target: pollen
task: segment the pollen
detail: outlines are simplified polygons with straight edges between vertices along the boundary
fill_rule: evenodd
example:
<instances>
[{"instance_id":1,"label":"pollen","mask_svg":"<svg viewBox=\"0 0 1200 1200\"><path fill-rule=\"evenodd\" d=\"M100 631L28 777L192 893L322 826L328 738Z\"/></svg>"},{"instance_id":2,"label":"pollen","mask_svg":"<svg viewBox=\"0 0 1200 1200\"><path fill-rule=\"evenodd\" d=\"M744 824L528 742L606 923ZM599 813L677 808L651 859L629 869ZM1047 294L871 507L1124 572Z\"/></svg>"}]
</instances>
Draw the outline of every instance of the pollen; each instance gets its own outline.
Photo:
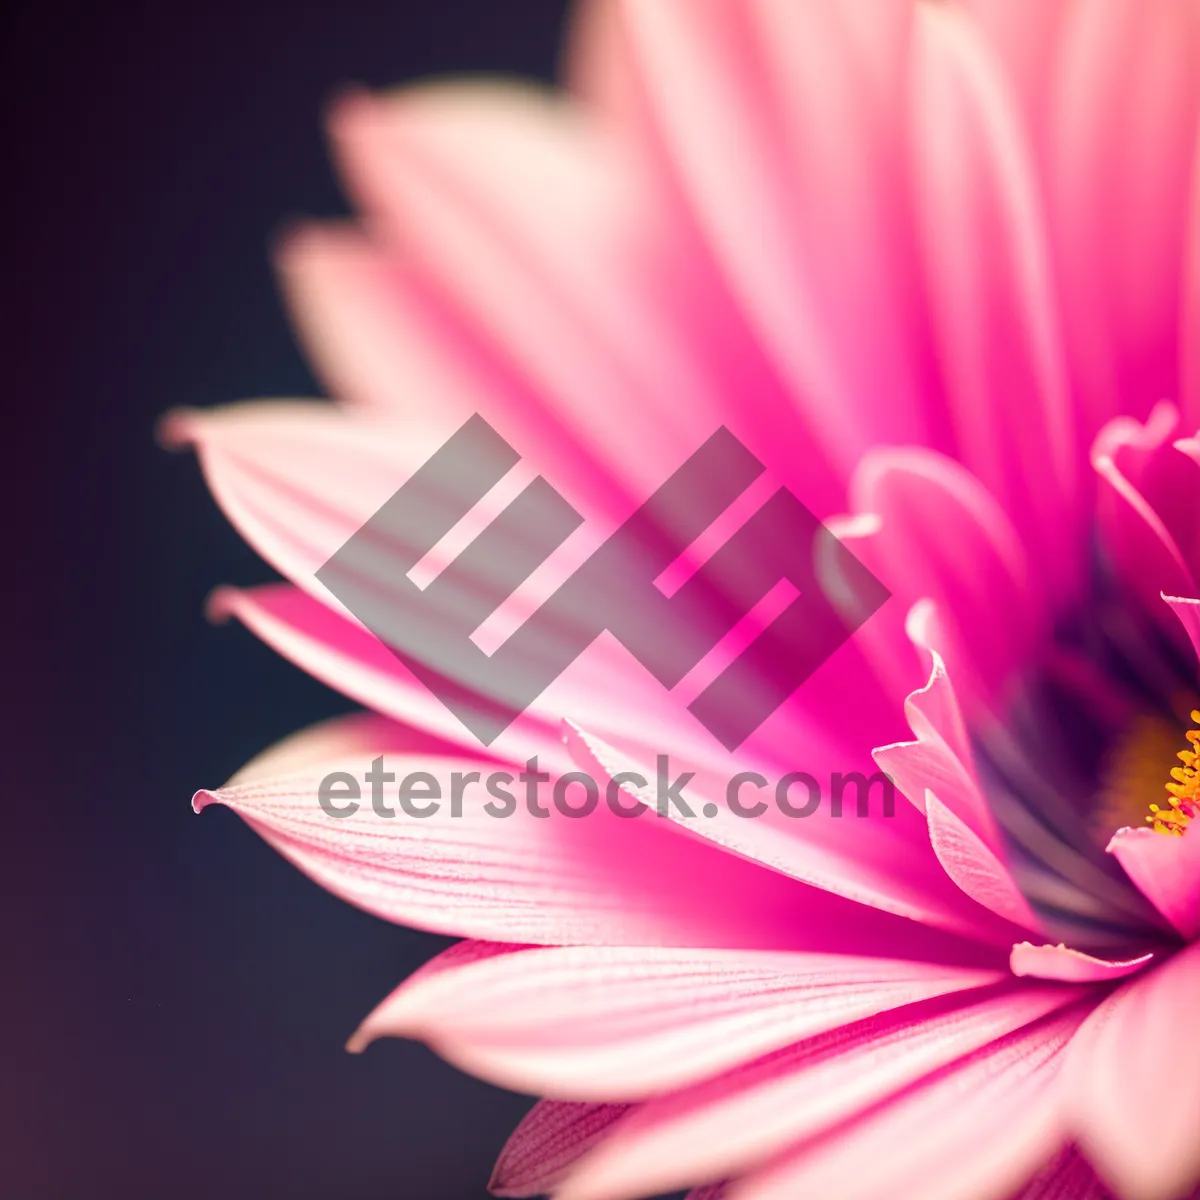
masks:
<instances>
[{"instance_id":1,"label":"pollen","mask_svg":"<svg viewBox=\"0 0 1200 1200\"><path fill-rule=\"evenodd\" d=\"M1191 728L1185 736L1190 748L1178 752L1177 756L1183 765L1170 770L1171 781L1166 783L1167 805L1151 804L1146 820L1156 832L1178 836L1182 836L1193 819L1200 815L1200 728ZM1190 713L1193 724L1200 727L1200 708Z\"/></svg>"}]
</instances>

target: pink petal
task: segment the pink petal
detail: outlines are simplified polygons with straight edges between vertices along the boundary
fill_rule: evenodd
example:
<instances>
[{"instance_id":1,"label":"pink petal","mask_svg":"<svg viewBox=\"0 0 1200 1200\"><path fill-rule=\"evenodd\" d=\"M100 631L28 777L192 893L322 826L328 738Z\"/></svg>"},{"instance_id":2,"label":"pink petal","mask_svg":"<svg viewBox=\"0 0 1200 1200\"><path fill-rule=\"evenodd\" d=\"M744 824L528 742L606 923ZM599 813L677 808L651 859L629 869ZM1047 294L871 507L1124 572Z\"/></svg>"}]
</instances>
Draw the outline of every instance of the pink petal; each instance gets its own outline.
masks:
<instances>
[{"instance_id":1,"label":"pink petal","mask_svg":"<svg viewBox=\"0 0 1200 1200\"><path fill-rule=\"evenodd\" d=\"M1061 1146L1055 1085L1064 1049L1085 1015L1078 1006L1005 1037L936 1073L931 1079L863 1117L745 1177L731 1192L731 1200L789 1200L797 1196L836 1196L841 1200L872 1200L883 1195L895 1200L943 1200L1007 1196Z\"/></svg>"},{"instance_id":2,"label":"pink petal","mask_svg":"<svg viewBox=\"0 0 1200 1200\"><path fill-rule=\"evenodd\" d=\"M510 943L564 944L593 942L634 944L792 946L804 944L808 903L800 885L693 839L684 838L654 816L622 821L602 805L586 820L568 820L551 807L549 818L534 818L521 802L509 817L489 816L482 804L495 802L478 780L466 783L460 816L452 815L452 773L487 772L503 768L503 763L395 752L382 740L371 749L324 761L293 774L248 780L196 796L196 810L218 802L234 809L270 844L312 878L342 898L388 920L438 932ZM346 771L361 781L373 758L380 754L398 781L411 772L427 772L436 779L442 797L438 811L422 820L409 817L397 807L395 782L385 786L385 803L398 815L387 819L371 812L370 787L362 783L359 810L342 819L325 814L318 802L319 782L332 771ZM521 801L523 785L500 780ZM547 804L550 784L543 784L540 797Z\"/></svg>"},{"instance_id":3,"label":"pink petal","mask_svg":"<svg viewBox=\"0 0 1200 1200\"><path fill-rule=\"evenodd\" d=\"M1126 1200L1174 1200L1200 1181L1200 1139L1196 1138L1195 1115L1200 1109L1200 1042L1191 1029L1200 992L1200 943L1193 943L1164 963L1128 982L1093 1014L1072 1045L1064 1075L1068 1117L1080 1145L1101 1176Z\"/></svg>"},{"instance_id":4,"label":"pink petal","mask_svg":"<svg viewBox=\"0 0 1200 1200\"><path fill-rule=\"evenodd\" d=\"M1107 848L1117 859L1128 876L1150 902L1185 938L1193 939L1200 935L1200 839L1191 830L1182 837L1159 834L1148 828L1133 829L1128 828L1117 831Z\"/></svg>"},{"instance_id":5,"label":"pink petal","mask_svg":"<svg viewBox=\"0 0 1200 1200\"><path fill-rule=\"evenodd\" d=\"M1178 397L1178 338L1193 336L1178 322L1188 214L1196 211L1189 190L1200 88L1200 42L1191 5L1173 0L1078 0L1069 7L1053 78L1053 95L1040 123L1045 130L1044 170L1069 347L1077 379L1077 393L1088 408L1085 438L1120 411L1142 418L1163 397Z\"/></svg>"},{"instance_id":6,"label":"pink petal","mask_svg":"<svg viewBox=\"0 0 1200 1200\"><path fill-rule=\"evenodd\" d=\"M1013 103L993 54L967 19L952 6L919 5L915 22L913 156L925 265L963 463L1004 506L1053 596L1072 583L1081 567L1075 431L1060 348L1061 339L1045 226L1032 164ZM1012 419L1018 396L1022 418Z\"/></svg>"},{"instance_id":7,"label":"pink petal","mask_svg":"<svg viewBox=\"0 0 1200 1200\"><path fill-rule=\"evenodd\" d=\"M494 1168L488 1189L495 1195L505 1197L526 1197L542 1195L553 1191L566 1173L580 1157L609 1134L612 1126L630 1111L630 1105L540 1101L530 1111L507 1141Z\"/></svg>"},{"instance_id":8,"label":"pink petal","mask_svg":"<svg viewBox=\"0 0 1200 1200\"><path fill-rule=\"evenodd\" d=\"M993 692L1028 655L1044 621L1021 541L998 503L971 473L950 458L920 448L871 450L861 462L851 482L851 501L856 511L879 515L879 532L869 541L865 560L905 610L922 597L934 601L946 616L953 635L950 668L958 681L969 686L965 697Z\"/></svg>"},{"instance_id":9,"label":"pink petal","mask_svg":"<svg viewBox=\"0 0 1200 1200\"><path fill-rule=\"evenodd\" d=\"M904 223L895 199L900 190L894 126L908 3L889 4L877 19L857 21L841 6L669 2L624 6L625 35L642 93L647 128L638 130L698 233L695 254L711 256L752 334L769 354L802 420L762 410L778 431L798 425L812 442L802 453L831 461L843 480L871 436L897 441L925 440L919 339L913 337Z\"/></svg>"},{"instance_id":10,"label":"pink petal","mask_svg":"<svg viewBox=\"0 0 1200 1200\"><path fill-rule=\"evenodd\" d=\"M246 589L221 588L210 600L210 610L219 618L232 614L277 651L309 673L353 699L393 719L418 726L471 754L480 748L477 739L373 634L290 585L275 584ZM538 753L545 765L567 766L568 758L561 750L556 720L553 724L527 712L495 744L496 751L519 763Z\"/></svg>"},{"instance_id":11,"label":"pink petal","mask_svg":"<svg viewBox=\"0 0 1200 1200\"><path fill-rule=\"evenodd\" d=\"M385 242L402 250L414 276L441 297L449 320L492 384L495 398L482 412L513 410L524 428L576 441L574 457L604 464L598 475L583 462L578 487L589 494L622 479L638 494L660 483L664 463L681 460L724 421L761 454L776 450L776 440L753 414L757 395L743 391L756 370L713 320L675 230L615 139L576 107L526 87L453 85L416 90L388 100L360 94L340 104L330 127L345 176ZM732 413L724 401L731 389L748 401ZM822 466L810 455L807 463L810 485Z\"/></svg>"},{"instance_id":12,"label":"pink petal","mask_svg":"<svg viewBox=\"0 0 1200 1200\"><path fill-rule=\"evenodd\" d=\"M380 1035L421 1038L456 1065L502 1085L559 1099L610 1101L638 1099L667 1088L683 1086L800 1039L903 1004L996 981L998 972L838 955L617 946L530 950L405 982L364 1021L352 1044L358 1049Z\"/></svg>"},{"instance_id":13,"label":"pink petal","mask_svg":"<svg viewBox=\"0 0 1200 1200\"><path fill-rule=\"evenodd\" d=\"M1153 953L1122 961L1100 959L1062 945L1035 945L1025 942L1013 946L1010 965L1014 975L1071 983L1083 983L1113 981L1135 973L1149 964L1155 957Z\"/></svg>"},{"instance_id":14,"label":"pink petal","mask_svg":"<svg viewBox=\"0 0 1200 1200\"><path fill-rule=\"evenodd\" d=\"M1191 191L1188 209L1190 216L1185 237L1183 269L1185 274L1178 337L1180 347L1181 405L1186 426L1200 428L1200 344L1193 332L1200 327L1200 135L1193 156Z\"/></svg>"},{"instance_id":15,"label":"pink petal","mask_svg":"<svg viewBox=\"0 0 1200 1200\"><path fill-rule=\"evenodd\" d=\"M911 834L912 810L897 804L893 816L836 819L820 810L807 820L786 817L768 802L756 819L739 818L717 800L725 795L724 785L699 767L688 791L709 808L704 822L687 825L698 836L718 842L730 850L823 891L923 924L986 942L1011 940L1011 928L974 904L949 881L925 839ZM593 735L569 723L566 742L574 760L594 778L608 783L623 772L634 771L646 779L649 768L622 754ZM645 799L642 791L623 781L620 788L634 799ZM672 809L672 819L682 820Z\"/></svg>"},{"instance_id":16,"label":"pink petal","mask_svg":"<svg viewBox=\"0 0 1200 1200\"><path fill-rule=\"evenodd\" d=\"M1200 600L1189 597L1176 597L1163 595L1162 599L1169 605L1182 624L1191 641L1193 647L1200 658Z\"/></svg>"},{"instance_id":17,"label":"pink petal","mask_svg":"<svg viewBox=\"0 0 1200 1200\"><path fill-rule=\"evenodd\" d=\"M973 900L1013 924L1029 930L1040 929L1041 921L1021 892L1005 861L931 791L926 794L925 804L933 850L948 876Z\"/></svg>"},{"instance_id":18,"label":"pink petal","mask_svg":"<svg viewBox=\"0 0 1200 1200\"><path fill-rule=\"evenodd\" d=\"M619 1200L674 1189L696 1178L740 1175L768 1158L856 1116L927 1075L1079 997L1078 989L1008 988L978 997L954 995L878 1016L817 1037L692 1088L645 1103L574 1170L556 1195L556 1200Z\"/></svg>"},{"instance_id":19,"label":"pink petal","mask_svg":"<svg viewBox=\"0 0 1200 1200\"><path fill-rule=\"evenodd\" d=\"M1195 514L1200 505L1200 465L1172 445L1172 436L1178 427L1178 413L1172 404L1158 404L1145 425L1125 416L1112 419L1098 434L1091 453L1092 464L1103 482L1098 500L1098 524L1102 549L1121 579L1152 615L1160 611L1159 594L1189 595L1197 591L1194 570L1200 571L1200 542L1195 531Z\"/></svg>"}]
</instances>

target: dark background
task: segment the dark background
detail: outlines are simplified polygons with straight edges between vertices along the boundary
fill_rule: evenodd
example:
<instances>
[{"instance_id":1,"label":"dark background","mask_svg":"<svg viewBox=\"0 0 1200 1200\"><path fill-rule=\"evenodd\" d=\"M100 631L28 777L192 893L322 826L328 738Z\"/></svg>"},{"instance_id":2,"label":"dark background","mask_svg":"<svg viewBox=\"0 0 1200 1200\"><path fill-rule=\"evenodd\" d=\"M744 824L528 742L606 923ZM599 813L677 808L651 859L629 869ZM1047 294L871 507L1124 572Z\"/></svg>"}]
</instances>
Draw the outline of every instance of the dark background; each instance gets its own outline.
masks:
<instances>
[{"instance_id":1,"label":"dark background","mask_svg":"<svg viewBox=\"0 0 1200 1200\"><path fill-rule=\"evenodd\" d=\"M297 728L349 706L236 627L206 625L202 602L214 584L269 578L209 500L193 457L162 452L152 440L155 418L169 407L316 391L275 298L267 242L290 217L344 213L319 130L322 105L345 83L391 84L433 73L499 69L550 78L555 68L565 6L532 0L394 0L390 3L121 3L45 3L9 8L3 36L5 234L3 336L5 607L2 875L5 902L0 997L0 1195L14 1199L254 1197L445 1200L482 1197L492 1159L530 1102L471 1081L416 1045L389 1040L354 1058L340 1048L362 1015L445 941L378 922L319 891L225 810L192 815L191 791L220 782L257 751Z\"/></svg>"}]
</instances>

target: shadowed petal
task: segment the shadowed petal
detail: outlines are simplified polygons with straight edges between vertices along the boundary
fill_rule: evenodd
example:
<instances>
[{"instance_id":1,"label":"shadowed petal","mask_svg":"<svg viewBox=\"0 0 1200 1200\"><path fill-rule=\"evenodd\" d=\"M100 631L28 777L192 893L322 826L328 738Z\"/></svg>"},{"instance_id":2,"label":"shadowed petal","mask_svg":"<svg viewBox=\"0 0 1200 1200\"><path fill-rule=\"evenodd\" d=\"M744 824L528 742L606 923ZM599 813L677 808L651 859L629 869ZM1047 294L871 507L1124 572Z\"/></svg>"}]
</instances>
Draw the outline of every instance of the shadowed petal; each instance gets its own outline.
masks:
<instances>
[{"instance_id":1,"label":"shadowed petal","mask_svg":"<svg viewBox=\"0 0 1200 1200\"><path fill-rule=\"evenodd\" d=\"M631 1105L539 1101L516 1128L504 1146L493 1170L488 1189L495 1195L505 1197L526 1197L542 1195L553 1191L561 1179L580 1157L609 1134L612 1126L630 1111Z\"/></svg>"}]
</instances>

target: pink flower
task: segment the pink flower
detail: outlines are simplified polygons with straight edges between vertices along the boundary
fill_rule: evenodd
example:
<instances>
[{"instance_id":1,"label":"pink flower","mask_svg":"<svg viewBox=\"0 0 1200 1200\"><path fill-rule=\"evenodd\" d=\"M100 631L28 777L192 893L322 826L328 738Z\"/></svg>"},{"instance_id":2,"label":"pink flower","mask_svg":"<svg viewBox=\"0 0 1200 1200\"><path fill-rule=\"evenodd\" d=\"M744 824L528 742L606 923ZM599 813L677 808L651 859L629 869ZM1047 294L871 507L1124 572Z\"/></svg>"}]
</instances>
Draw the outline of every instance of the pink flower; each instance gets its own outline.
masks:
<instances>
[{"instance_id":1,"label":"pink flower","mask_svg":"<svg viewBox=\"0 0 1200 1200\"><path fill-rule=\"evenodd\" d=\"M170 417L167 436L196 444L216 500L287 583L218 594L214 605L372 712L300 733L197 802L228 804L284 855L332 892L385 918L467 939L407 980L366 1019L351 1046L385 1035L420 1037L467 1071L544 1097L503 1151L492 1184L498 1195L610 1200L695 1185L694 1197L1179 1198L1200 1183L1200 839L1186 828L1198 795L1186 713L1197 705L1200 598L1200 317L1200 8L1187 0L631 0L584 6L570 57L572 100L509 84L453 84L343 100L331 117L333 142L362 224L300 229L279 249L283 282L302 337L338 403L266 402ZM466 418L477 411L568 496L597 540L723 422L884 581L894 597L742 746L729 755L622 649L604 636L486 751L314 578L314 572ZM586 770L603 783L666 752L706 801L735 773L888 771L905 797L891 817L797 820L781 815L623 820L601 805L587 820L440 812L430 819L329 818L315 802L320 779L383 757L391 773L431 772L448 796L453 772Z\"/></svg>"}]
</instances>

